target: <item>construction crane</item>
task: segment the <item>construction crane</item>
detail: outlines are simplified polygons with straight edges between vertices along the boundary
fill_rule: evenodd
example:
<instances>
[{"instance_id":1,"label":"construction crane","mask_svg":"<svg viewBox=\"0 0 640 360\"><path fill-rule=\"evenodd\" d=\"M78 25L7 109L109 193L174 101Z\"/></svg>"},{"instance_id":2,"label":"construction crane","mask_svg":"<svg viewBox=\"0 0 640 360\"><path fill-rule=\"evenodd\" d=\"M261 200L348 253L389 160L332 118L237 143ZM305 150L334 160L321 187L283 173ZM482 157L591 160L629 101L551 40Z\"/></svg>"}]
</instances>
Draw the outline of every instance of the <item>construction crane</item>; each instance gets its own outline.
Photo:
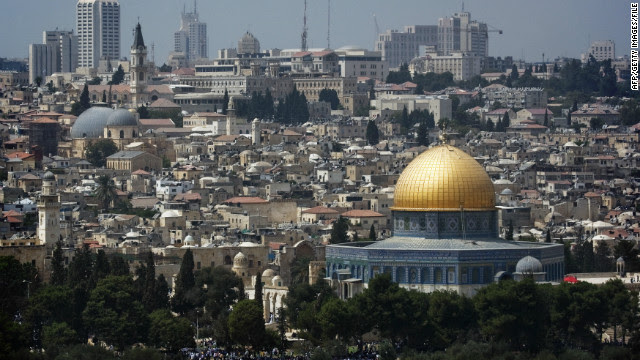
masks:
<instances>
[{"instance_id":1,"label":"construction crane","mask_svg":"<svg viewBox=\"0 0 640 360\"><path fill-rule=\"evenodd\" d=\"M327 48L329 49L331 48L330 43L330 37L331 19L331 0L328 0L328 16L327 35Z\"/></svg>"},{"instance_id":2,"label":"construction crane","mask_svg":"<svg viewBox=\"0 0 640 360\"><path fill-rule=\"evenodd\" d=\"M375 32L375 36L374 38L376 42L378 37L379 36L380 32L379 24L378 24L376 15L374 12L372 15L374 20Z\"/></svg>"}]
</instances>

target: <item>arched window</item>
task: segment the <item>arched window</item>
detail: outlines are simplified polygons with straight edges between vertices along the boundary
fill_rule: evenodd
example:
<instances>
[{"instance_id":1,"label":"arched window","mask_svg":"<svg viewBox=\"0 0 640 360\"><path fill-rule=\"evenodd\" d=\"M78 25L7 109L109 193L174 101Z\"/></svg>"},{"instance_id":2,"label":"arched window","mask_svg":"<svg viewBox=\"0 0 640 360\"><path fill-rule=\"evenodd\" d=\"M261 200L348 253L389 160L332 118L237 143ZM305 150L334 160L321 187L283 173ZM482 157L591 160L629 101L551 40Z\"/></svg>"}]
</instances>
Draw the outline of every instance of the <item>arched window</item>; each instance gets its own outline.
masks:
<instances>
[{"instance_id":1,"label":"arched window","mask_svg":"<svg viewBox=\"0 0 640 360\"><path fill-rule=\"evenodd\" d=\"M113 137L112 136L111 130L108 130L107 137L109 138Z\"/></svg>"},{"instance_id":2,"label":"arched window","mask_svg":"<svg viewBox=\"0 0 640 360\"><path fill-rule=\"evenodd\" d=\"M226 265L230 265L232 264L232 260L230 256L228 255L226 256L225 256L224 260L224 264Z\"/></svg>"},{"instance_id":3,"label":"arched window","mask_svg":"<svg viewBox=\"0 0 640 360\"><path fill-rule=\"evenodd\" d=\"M121 139L124 138L124 131L122 130L120 130L120 134L119 135L121 136L119 136Z\"/></svg>"},{"instance_id":4,"label":"arched window","mask_svg":"<svg viewBox=\"0 0 640 360\"><path fill-rule=\"evenodd\" d=\"M144 73L140 72L142 73L139 73L139 75L138 80L140 81L144 81Z\"/></svg>"},{"instance_id":5,"label":"arched window","mask_svg":"<svg viewBox=\"0 0 640 360\"><path fill-rule=\"evenodd\" d=\"M137 65L143 65L144 63L144 59L141 55L139 58L139 64Z\"/></svg>"}]
</instances>

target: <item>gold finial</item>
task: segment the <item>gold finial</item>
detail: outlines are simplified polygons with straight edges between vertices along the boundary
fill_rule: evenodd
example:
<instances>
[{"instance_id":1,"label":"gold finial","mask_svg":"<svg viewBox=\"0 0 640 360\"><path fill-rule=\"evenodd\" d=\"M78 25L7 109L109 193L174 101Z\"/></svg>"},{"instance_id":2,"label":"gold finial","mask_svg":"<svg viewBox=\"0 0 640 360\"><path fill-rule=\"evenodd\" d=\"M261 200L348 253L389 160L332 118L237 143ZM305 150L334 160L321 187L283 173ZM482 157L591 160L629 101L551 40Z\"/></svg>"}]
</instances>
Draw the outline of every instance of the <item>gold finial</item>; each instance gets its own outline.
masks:
<instances>
[{"instance_id":1,"label":"gold finial","mask_svg":"<svg viewBox=\"0 0 640 360\"><path fill-rule=\"evenodd\" d=\"M439 135L439 139L441 143L442 144L446 144L446 143L449 138L448 134L444 131L441 131Z\"/></svg>"}]
</instances>

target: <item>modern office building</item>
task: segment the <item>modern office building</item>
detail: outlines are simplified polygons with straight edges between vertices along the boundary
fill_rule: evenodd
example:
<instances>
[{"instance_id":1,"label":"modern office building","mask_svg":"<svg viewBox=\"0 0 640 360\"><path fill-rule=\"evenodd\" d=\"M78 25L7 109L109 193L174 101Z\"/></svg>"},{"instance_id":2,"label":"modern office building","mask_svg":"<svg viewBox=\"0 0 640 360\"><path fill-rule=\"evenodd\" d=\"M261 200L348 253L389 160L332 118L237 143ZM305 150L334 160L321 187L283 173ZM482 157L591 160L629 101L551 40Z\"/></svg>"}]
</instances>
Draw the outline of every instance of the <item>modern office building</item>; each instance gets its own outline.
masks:
<instances>
[{"instance_id":1,"label":"modern office building","mask_svg":"<svg viewBox=\"0 0 640 360\"><path fill-rule=\"evenodd\" d=\"M43 85L45 78L55 72L58 66L56 54L56 49L53 45L47 44L29 44L29 83L34 84L39 77Z\"/></svg>"},{"instance_id":2,"label":"modern office building","mask_svg":"<svg viewBox=\"0 0 640 360\"><path fill-rule=\"evenodd\" d=\"M615 42L611 40L605 40L603 41L596 41L592 42L587 53L583 54L582 55L581 59L583 63L587 62L590 56L594 57L596 61L603 61L608 59L615 60Z\"/></svg>"},{"instance_id":3,"label":"modern office building","mask_svg":"<svg viewBox=\"0 0 640 360\"><path fill-rule=\"evenodd\" d=\"M487 24L471 20L471 16L469 12L455 13L452 17L440 18L438 21L438 40L437 49L440 54L445 55L449 55L455 51L459 51L469 53L473 53L474 55L483 57L488 56L488 29Z\"/></svg>"},{"instance_id":4,"label":"modern office building","mask_svg":"<svg viewBox=\"0 0 640 360\"><path fill-rule=\"evenodd\" d=\"M79 0L76 9L76 25L78 40L78 67L95 68L97 67L101 59L115 60L119 60L120 56L120 5L118 0Z\"/></svg>"},{"instance_id":5,"label":"modern office building","mask_svg":"<svg viewBox=\"0 0 640 360\"><path fill-rule=\"evenodd\" d=\"M78 55L78 39L73 30L69 31L56 29L51 31L43 31L43 44L47 44L52 46L56 49L57 67L53 72L74 72L77 67Z\"/></svg>"},{"instance_id":6,"label":"modern office building","mask_svg":"<svg viewBox=\"0 0 640 360\"><path fill-rule=\"evenodd\" d=\"M194 7L193 12L187 12L184 10L181 15L181 25L179 30L174 33L174 54L184 54L186 62L190 67L197 59L204 59L208 58L207 24L199 21L199 16L197 10L197 3L194 2Z\"/></svg>"},{"instance_id":7,"label":"modern office building","mask_svg":"<svg viewBox=\"0 0 640 360\"><path fill-rule=\"evenodd\" d=\"M43 44L29 44L29 82L34 83L39 76L44 84L45 77L57 72L74 72L77 66L77 38L72 31L56 30L43 32Z\"/></svg>"},{"instance_id":8,"label":"modern office building","mask_svg":"<svg viewBox=\"0 0 640 360\"><path fill-rule=\"evenodd\" d=\"M383 59L387 62L389 67L396 68L405 63L409 63L414 58L420 55L420 46L436 46L438 43L438 26L434 25L413 25L411 26L405 26L404 31L389 30L379 35L375 45L375 50L381 52Z\"/></svg>"}]
</instances>

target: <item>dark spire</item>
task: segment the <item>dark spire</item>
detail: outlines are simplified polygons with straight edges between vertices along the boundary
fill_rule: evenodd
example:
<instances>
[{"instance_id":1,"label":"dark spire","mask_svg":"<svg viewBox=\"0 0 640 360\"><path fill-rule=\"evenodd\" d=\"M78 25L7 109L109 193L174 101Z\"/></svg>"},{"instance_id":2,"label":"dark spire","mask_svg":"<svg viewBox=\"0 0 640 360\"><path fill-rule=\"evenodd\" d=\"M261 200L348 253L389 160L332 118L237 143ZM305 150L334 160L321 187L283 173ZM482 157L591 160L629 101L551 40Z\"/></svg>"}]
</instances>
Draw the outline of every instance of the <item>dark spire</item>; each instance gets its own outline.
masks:
<instances>
[{"instance_id":1,"label":"dark spire","mask_svg":"<svg viewBox=\"0 0 640 360\"><path fill-rule=\"evenodd\" d=\"M134 42L132 48L141 48L139 47L145 48L144 40L142 34L141 27L140 23L138 23L135 30Z\"/></svg>"}]
</instances>

